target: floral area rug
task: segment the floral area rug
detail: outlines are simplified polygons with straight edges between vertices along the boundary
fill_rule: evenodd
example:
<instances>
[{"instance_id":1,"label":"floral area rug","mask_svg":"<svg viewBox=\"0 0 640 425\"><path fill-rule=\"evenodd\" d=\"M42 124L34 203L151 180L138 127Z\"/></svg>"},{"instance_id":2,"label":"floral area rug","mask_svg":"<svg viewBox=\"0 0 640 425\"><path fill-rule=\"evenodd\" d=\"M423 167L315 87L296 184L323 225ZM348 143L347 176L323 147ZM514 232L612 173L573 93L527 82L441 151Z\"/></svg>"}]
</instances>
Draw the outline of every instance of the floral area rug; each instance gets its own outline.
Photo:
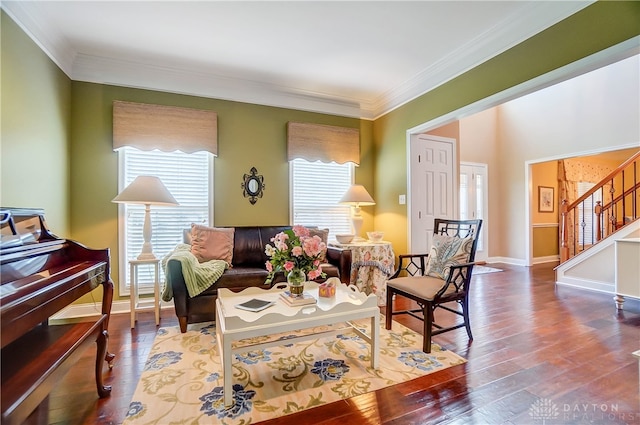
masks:
<instances>
[{"instance_id":1,"label":"floral area rug","mask_svg":"<svg viewBox=\"0 0 640 425\"><path fill-rule=\"evenodd\" d=\"M473 267L473 275L487 274L490 273L501 272L504 270L497 268L487 266L477 265Z\"/></svg>"},{"instance_id":2,"label":"floral area rug","mask_svg":"<svg viewBox=\"0 0 640 425\"><path fill-rule=\"evenodd\" d=\"M286 339L304 332L292 332L269 336L269 340L283 340L282 345L237 354L232 365L233 376L234 406L224 408L222 370L216 344L214 323L191 325L186 333L181 334L178 327L160 328L123 423L127 425L188 423L193 424L248 424L281 416L366 393L464 363L465 359L434 344L430 355L421 351L422 336L394 321L391 332L384 329L384 318L381 318L379 368L373 369L370 362L370 346L352 331L288 344ZM370 320L354 321L357 327L369 332ZM238 344L265 342L263 338L238 341ZM328 327L324 326L311 331L317 331Z\"/></svg>"}]
</instances>

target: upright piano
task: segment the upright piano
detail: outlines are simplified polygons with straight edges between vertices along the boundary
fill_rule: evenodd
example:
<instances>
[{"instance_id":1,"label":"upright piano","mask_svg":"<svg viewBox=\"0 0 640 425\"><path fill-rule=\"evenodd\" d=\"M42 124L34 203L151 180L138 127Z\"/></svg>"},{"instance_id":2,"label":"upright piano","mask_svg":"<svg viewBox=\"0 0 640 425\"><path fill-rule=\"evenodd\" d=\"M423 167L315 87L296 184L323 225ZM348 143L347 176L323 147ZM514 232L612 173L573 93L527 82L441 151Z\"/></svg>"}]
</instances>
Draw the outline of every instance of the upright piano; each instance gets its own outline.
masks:
<instances>
[{"instance_id":1,"label":"upright piano","mask_svg":"<svg viewBox=\"0 0 640 425\"><path fill-rule=\"evenodd\" d=\"M50 232L46 225L43 209L0 208L0 324L1 412L3 424L20 424L37 408L63 376L72 368L81 356L83 349L95 341L97 345L95 376L98 395L102 398L110 395L111 387L103 384L103 368L105 360L111 368L114 355L107 352L108 325L113 295L113 283L109 276L109 249L89 249L74 241L59 238ZM71 303L102 285L102 299L101 312L86 321L59 324L51 323L50 317Z\"/></svg>"}]
</instances>

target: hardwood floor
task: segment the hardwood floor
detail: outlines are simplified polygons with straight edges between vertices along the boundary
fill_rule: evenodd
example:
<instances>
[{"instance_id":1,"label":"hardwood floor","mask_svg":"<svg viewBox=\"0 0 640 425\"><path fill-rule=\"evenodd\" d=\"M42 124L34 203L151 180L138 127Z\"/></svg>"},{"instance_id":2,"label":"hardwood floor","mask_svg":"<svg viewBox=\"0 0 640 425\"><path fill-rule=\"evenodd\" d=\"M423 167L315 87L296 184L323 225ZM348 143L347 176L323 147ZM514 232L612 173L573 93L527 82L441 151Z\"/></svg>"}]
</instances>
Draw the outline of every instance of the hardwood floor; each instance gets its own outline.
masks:
<instances>
[{"instance_id":1,"label":"hardwood floor","mask_svg":"<svg viewBox=\"0 0 640 425\"><path fill-rule=\"evenodd\" d=\"M491 263L505 271L473 276L471 321L475 341L469 344L465 330L460 329L434 337L434 342L465 357L468 363L361 396L268 421L263 424L427 424L434 423L477 424L553 424L640 424L639 364L631 354L640 348L640 301L627 300L624 312L617 312L611 296L554 286L553 264L542 264L530 268ZM116 354L113 371L105 368L106 382L114 387L110 398L98 400L93 377L94 348L87 350L82 359L28 420L27 424L118 424L123 420L157 330L152 312L143 312L135 330L130 330L128 314L113 315L110 325L109 350ZM163 310L161 326L178 326L173 310ZM410 317L395 317L404 324L419 331L422 323ZM436 321L445 314L436 312Z\"/></svg>"}]
</instances>

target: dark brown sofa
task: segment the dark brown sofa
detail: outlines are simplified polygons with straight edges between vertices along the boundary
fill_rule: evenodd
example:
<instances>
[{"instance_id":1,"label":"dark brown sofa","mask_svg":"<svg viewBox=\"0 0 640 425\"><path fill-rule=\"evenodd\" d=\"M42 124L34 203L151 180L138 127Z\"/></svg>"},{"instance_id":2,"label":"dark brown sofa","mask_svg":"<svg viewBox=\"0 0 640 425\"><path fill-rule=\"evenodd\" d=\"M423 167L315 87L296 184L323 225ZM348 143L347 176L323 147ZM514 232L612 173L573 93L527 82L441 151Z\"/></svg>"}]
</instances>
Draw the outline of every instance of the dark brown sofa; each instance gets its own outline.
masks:
<instances>
[{"instance_id":1,"label":"dark brown sofa","mask_svg":"<svg viewBox=\"0 0 640 425\"><path fill-rule=\"evenodd\" d=\"M187 324L215 320L215 306L218 288L227 288L236 291L249 287L259 287L267 289L279 282L286 281L286 277L281 273L275 276L272 284L265 284L267 273L265 264L268 259L265 253L265 247L277 233L292 228L288 226L253 226L251 227L235 227L232 266L207 290L193 298L189 297L182 273L182 266L180 262L175 260L169 260L166 267L167 283L172 285L175 309L182 333L186 332ZM349 283L351 263L351 251L333 247L327 247L327 263L322 265L322 269L326 274L326 278L337 277L344 283Z\"/></svg>"}]
</instances>

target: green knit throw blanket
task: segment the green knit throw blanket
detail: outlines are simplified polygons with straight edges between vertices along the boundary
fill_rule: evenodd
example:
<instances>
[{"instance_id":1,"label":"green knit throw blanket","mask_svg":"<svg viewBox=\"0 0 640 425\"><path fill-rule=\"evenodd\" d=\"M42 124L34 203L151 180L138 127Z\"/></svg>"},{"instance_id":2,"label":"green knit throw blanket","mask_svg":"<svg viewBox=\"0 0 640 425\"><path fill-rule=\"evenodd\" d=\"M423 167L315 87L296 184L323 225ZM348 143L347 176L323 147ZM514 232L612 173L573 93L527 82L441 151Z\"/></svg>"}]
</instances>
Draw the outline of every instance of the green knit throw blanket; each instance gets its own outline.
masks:
<instances>
[{"instance_id":1,"label":"green knit throw blanket","mask_svg":"<svg viewBox=\"0 0 640 425\"><path fill-rule=\"evenodd\" d=\"M201 263L199 263L197 259L191 252L191 246L187 244L178 244L174 250L165 256L162 260L162 267L165 274L165 283L162 294L162 300L168 302L173 298L172 286L169 275L167 273L167 264L169 260L179 260L182 266L182 272L189 296L194 297L206 290L216 282L224 272L228 265L224 260L212 260Z\"/></svg>"}]
</instances>

